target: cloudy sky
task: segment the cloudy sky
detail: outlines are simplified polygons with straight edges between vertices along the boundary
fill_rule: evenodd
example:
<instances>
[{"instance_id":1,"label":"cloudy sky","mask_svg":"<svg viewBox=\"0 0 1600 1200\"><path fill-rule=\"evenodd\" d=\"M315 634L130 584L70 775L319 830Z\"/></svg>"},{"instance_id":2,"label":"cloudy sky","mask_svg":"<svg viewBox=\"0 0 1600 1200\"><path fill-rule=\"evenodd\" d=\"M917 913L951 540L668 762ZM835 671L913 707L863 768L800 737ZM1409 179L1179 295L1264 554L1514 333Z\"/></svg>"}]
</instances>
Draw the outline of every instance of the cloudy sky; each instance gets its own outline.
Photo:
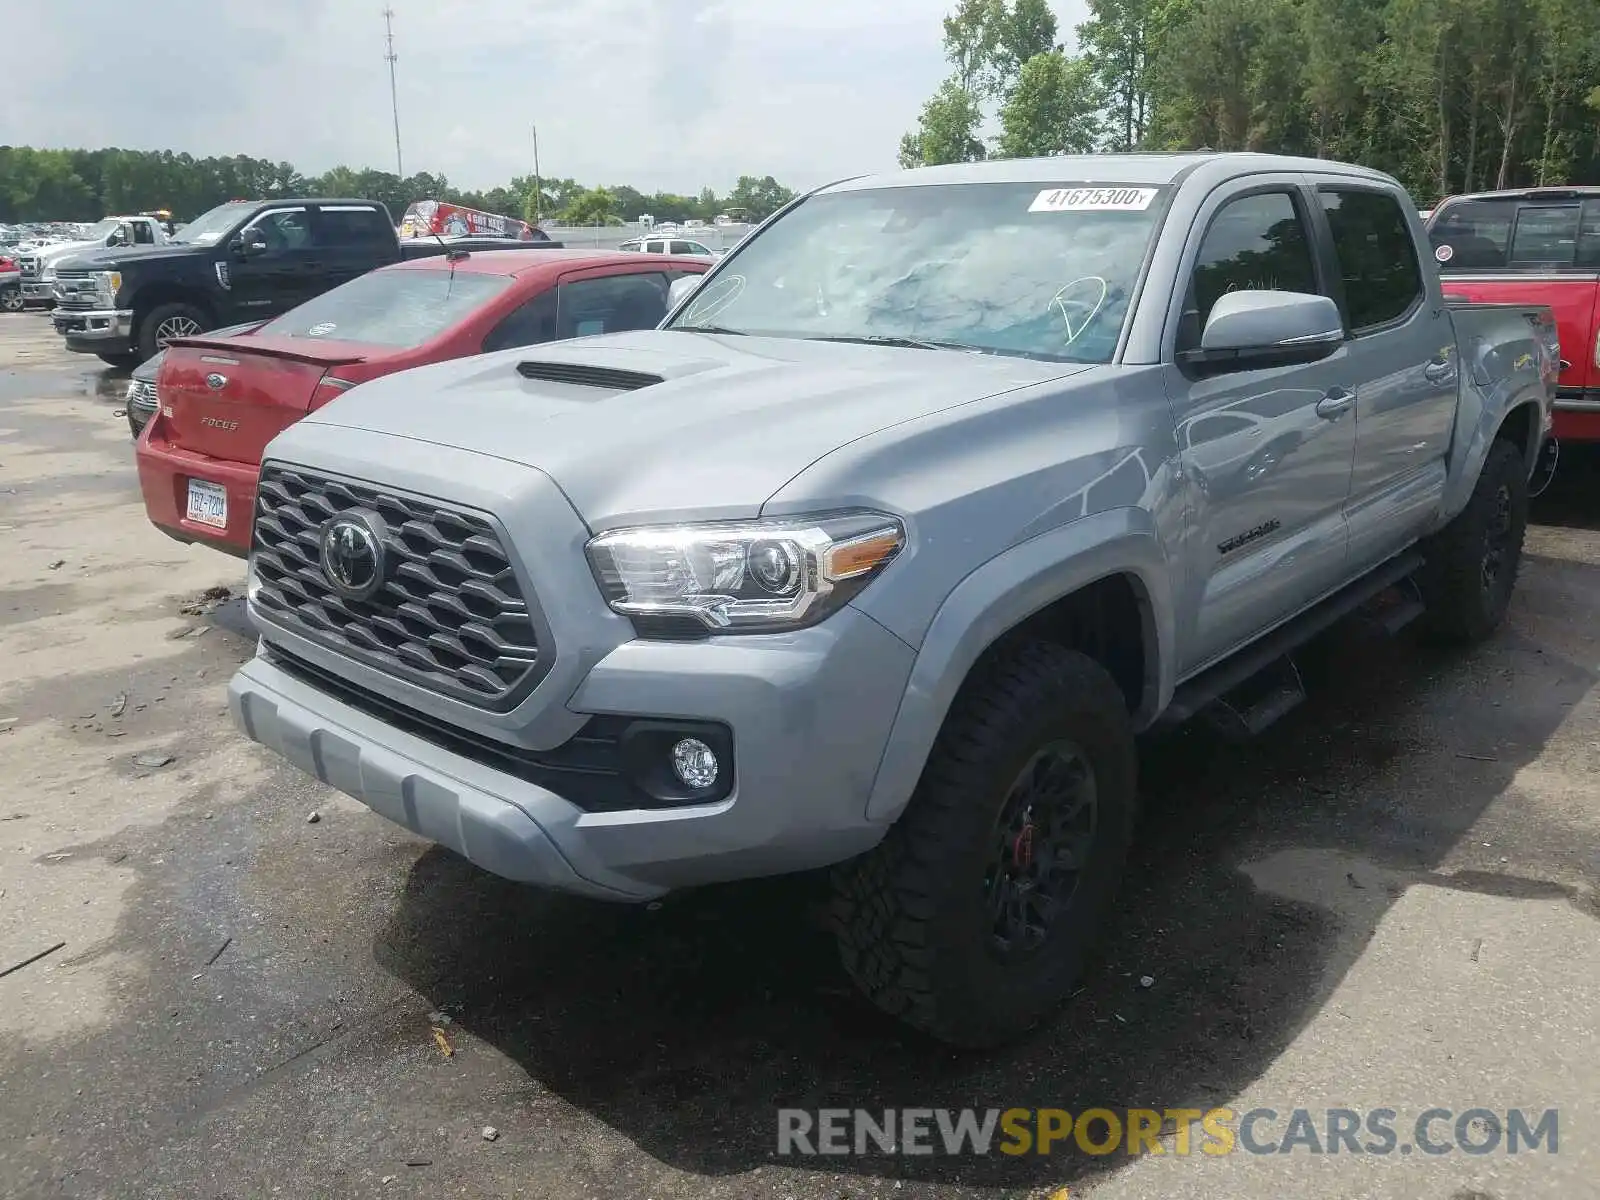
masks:
<instances>
[{"instance_id":1,"label":"cloudy sky","mask_svg":"<svg viewBox=\"0 0 1600 1200\"><path fill-rule=\"evenodd\" d=\"M671 190L728 189L739 174L771 175L797 188L893 165L898 141L947 70L940 49L941 18L955 0L388 0L394 9L401 133L405 169L439 171L460 187L489 187L531 170L531 123L538 126L541 171L547 175ZM7 95L0 107L0 144L181 149L199 155L242 153L289 162L311 174L335 165L395 167L380 0L7 0L0 21ZM1064 36L1084 17L1084 0L1054 0Z\"/></svg>"}]
</instances>

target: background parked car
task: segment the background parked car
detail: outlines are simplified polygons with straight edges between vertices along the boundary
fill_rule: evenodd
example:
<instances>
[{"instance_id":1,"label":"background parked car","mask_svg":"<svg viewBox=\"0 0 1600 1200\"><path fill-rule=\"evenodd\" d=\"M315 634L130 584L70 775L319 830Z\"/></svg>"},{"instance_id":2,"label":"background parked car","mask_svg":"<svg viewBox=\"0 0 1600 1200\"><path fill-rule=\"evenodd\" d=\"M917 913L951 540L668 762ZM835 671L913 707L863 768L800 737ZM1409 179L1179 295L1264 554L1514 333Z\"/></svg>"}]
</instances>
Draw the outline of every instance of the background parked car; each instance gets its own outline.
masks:
<instances>
[{"instance_id":1,"label":"background parked car","mask_svg":"<svg viewBox=\"0 0 1600 1200\"><path fill-rule=\"evenodd\" d=\"M1561 373L1554 406L1554 433L1563 441L1600 441L1600 207L1600 187L1560 187L1454 196L1440 202L1428 224L1429 240L1447 293L1475 301L1548 305L1556 315L1561 346Z\"/></svg>"},{"instance_id":2,"label":"background parked car","mask_svg":"<svg viewBox=\"0 0 1600 1200\"><path fill-rule=\"evenodd\" d=\"M168 345L156 381L156 407L139 438L136 455L147 514L157 527L182 542L200 542L241 556L248 553L258 468L264 447L279 431L359 383L416 366L570 337L655 327L664 317L673 280L705 271L709 264L692 258L573 250L499 250L402 262L356 278L266 323L234 334L177 339Z\"/></svg>"},{"instance_id":3,"label":"background parked car","mask_svg":"<svg viewBox=\"0 0 1600 1200\"><path fill-rule=\"evenodd\" d=\"M712 257L717 253L700 242L677 237L663 238L637 239L621 243L617 249L624 252Z\"/></svg>"}]
</instances>

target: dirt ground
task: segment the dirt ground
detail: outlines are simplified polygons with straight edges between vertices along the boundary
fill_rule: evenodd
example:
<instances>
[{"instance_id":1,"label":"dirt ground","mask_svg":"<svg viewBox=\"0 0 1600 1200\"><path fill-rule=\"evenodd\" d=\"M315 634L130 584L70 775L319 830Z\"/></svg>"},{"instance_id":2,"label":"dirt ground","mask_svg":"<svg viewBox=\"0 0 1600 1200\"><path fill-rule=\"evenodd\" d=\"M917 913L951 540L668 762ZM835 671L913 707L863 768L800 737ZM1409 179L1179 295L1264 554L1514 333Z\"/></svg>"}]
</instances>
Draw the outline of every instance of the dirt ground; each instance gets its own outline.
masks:
<instances>
[{"instance_id":1,"label":"dirt ground","mask_svg":"<svg viewBox=\"0 0 1600 1200\"><path fill-rule=\"evenodd\" d=\"M1147 817L1121 914L1101 963L1053 1025L1005 1053L969 1057L934 1047L865 1009L842 981L802 880L712 889L646 910L549 897L499 881L393 827L244 742L225 713L225 681L253 649L236 602L194 604L212 588L241 589L241 563L164 539L143 518L117 375L61 350L44 316L0 316L0 971L64 942L50 955L0 978L0 1193L8 1197L793 1197L1031 1197L1315 1197L1474 1200L1600 1196L1600 691L1600 458L1570 453L1554 491L1540 502L1510 627L1477 653L1444 654L1345 630L1322 658L1309 703L1252 745L1232 748L1197 730L1151 742L1144 754ZM1558 1153L1417 1155L1042 1156L778 1158L777 1108L986 1107L1396 1108L1560 1109Z\"/></svg>"}]
</instances>

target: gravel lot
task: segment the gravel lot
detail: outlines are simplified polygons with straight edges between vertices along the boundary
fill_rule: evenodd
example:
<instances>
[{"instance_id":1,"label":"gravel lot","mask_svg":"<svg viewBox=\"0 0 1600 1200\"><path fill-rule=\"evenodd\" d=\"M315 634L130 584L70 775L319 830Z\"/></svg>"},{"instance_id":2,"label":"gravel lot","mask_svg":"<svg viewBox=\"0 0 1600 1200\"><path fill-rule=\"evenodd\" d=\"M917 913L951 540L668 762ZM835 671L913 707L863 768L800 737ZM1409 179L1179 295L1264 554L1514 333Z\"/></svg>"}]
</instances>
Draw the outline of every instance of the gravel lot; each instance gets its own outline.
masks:
<instances>
[{"instance_id":1,"label":"gravel lot","mask_svg":"<svg viewBox=\"0 0 1600 1200\"><path fill-rule=\"evenodd\" d=\"M1343 630L1316 673L1313 700L1249 748L1228 747L1195 730L1150 745L1145 755L1147 818L1122 917L1098 969L1052 1027L1003 1054L969 1058L931 1046L865 1010L838 975L804 880L721 888L634 910L545 896L496 880L394 828L244 743L225 714L225 680L252 649L235 601L184 612L212 588L242 588L241 563L166 540L144 521L121 404L122 379L62 350L42 315L0 316L0 972L62 941L64 948L0 979L0 1194L10 1197L692 1197L1045 1196L1068 1184L1074 1197L1381 1197L1465 1200L1600 1196L1600 786L1600 458L1569 453L1557 486L1540 504L1510 629L1474 655L1444 655ZM1466 1108L1560 1108L1559 1154L1146 1157L776 1158L776 1108L1084 1107Z\"/></svg>"}]
</instances>

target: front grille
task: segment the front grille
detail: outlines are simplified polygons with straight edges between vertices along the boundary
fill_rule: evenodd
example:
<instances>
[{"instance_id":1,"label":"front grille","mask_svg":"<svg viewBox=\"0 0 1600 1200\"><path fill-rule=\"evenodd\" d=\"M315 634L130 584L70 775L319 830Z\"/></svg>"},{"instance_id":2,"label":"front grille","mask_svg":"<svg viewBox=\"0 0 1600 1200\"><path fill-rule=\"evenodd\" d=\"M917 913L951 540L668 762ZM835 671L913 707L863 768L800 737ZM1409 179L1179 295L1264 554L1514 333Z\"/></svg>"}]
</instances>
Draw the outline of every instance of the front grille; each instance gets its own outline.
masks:
<instances>
[{"instance_id":1,"label":"front grille","mask_svg":"<svg viewBox=\"0 0 1600 1200\"><path fill-rule=\"evenodd\" d=\"M389 489L267 463L260 474L253 542L255 568L260 583L254 602L268 620L370 666L452 697L501 711L521 700L543 674L537 634L526 598L493 525L480 514ZM330 518L353 509L378 514L385 526L386 585L369 600L351 600L333 589L321 567L321 529Z\"/></svg>"},{"instance_id":2,"label":"front grille","mask_svg":"<svg viewBox=\"0 0 1600 1200\"><path fill-rule=\"evenodd\" d=\"M99 293L94 277L90 273L70 274L58 272L54 286L54 294L58 306L67 309L90 310L106 307L107 299Z\"/></svg>"},{"instance_id":3,"label":"front grille","mask_svg":"<svg viewBox=\"0 0 1600 1200\"><path fill-rule=\"evenodd\" d=\"M156 410L158 403L155 383L150 381L132 380L129 385L124 401L128 407L141 412L152 413Z\"/></svg>"},{"instance_id":4,"label":"front grille","mask_svg":"<svg viewBox=\"0 0 1600 1200\"><path fill-rule=\"evenodd\" d=\"M24 279L31 280L37 279L40 271L40 259L36 257L23 257L18 260L19 268Z\"/></svg>"}]
</instances>

